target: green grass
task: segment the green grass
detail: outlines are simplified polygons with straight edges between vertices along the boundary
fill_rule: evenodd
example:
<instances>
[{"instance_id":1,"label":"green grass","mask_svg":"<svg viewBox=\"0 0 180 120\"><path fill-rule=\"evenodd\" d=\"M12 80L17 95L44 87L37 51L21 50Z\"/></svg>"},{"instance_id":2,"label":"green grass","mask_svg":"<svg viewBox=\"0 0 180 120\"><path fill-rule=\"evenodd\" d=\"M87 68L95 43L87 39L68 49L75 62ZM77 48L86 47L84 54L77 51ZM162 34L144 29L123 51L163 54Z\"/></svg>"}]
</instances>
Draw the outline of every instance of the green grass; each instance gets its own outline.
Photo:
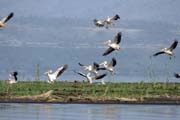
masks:
<instances>
[{"instance_id":1,"label":"green grass","mask_svg":"<svg viewBox=\"0 0 180 120\"><path fill-rule=\"evenodd\" d=\"M77 97L78 96L99 98L100 97L110 97L108 98L116 97L120 97L137 98L146 96L161 95L175 95L180 96L180 83L146 83L142 82L136 83L106 83L106 85L102 85L98 83L94 83L91 85L85 82L80 82L76 83L72 82L56 82L52 84L49 84L45 82L40 81L32 82L19 82L16 84L9 84L5 81L0 80L0 96L17 96L32 95L36 95L41 94L50 90L54 90L53 95L64 97L73 96Z\"/></svg>"}]
</instances>

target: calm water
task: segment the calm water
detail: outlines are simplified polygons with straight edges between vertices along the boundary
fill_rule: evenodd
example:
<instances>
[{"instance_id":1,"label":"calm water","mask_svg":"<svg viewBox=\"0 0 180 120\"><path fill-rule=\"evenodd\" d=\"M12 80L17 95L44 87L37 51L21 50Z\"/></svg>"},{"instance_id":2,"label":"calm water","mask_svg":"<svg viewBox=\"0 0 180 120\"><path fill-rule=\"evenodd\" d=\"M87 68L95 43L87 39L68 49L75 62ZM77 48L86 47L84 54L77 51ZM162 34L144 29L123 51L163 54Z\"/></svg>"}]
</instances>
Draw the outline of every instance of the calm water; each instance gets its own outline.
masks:
<instances>
[{"instance_id":1,"label":"calm water","mask_svg":"<svg viewBox=\"0 0 180 120\"><path fill-rule=\"evenodd\" d=\"M132 105L110 104L21 104L11 103L13 104L5 103L0 103L0 118L3 120L25 120L23 119L30 120L82 120L179 120L180 116L180 106L172 105Z\"/></svg>"}]
</instances>

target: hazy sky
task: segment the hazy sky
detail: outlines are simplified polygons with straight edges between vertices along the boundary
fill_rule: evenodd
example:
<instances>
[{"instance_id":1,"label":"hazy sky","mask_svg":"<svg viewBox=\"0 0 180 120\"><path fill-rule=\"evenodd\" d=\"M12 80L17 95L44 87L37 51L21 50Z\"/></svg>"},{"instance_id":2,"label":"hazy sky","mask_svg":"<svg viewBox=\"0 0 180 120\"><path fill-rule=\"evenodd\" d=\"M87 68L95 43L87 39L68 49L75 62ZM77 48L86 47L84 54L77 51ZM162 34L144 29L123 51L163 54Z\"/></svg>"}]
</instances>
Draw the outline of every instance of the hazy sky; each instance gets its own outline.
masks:
<instances>
[{"instance_id":1,"label":"hazy sky","mask_svg":"<svg viewBox=\"0 0 180 120\"><path fill-rule=\"evenodd\" d=\"M54 17L62 17L83 18L103 18L108 15L111 16L117 13L121 16L121 19L128 20L139 20L158 21L180 24L180 14L178 14L180 10L180 0L0 0L0 16L3 16L12 11L14 11L16 15L16 17L24 16L29 17L27 16Z\"/></svg>"}]
</instances>

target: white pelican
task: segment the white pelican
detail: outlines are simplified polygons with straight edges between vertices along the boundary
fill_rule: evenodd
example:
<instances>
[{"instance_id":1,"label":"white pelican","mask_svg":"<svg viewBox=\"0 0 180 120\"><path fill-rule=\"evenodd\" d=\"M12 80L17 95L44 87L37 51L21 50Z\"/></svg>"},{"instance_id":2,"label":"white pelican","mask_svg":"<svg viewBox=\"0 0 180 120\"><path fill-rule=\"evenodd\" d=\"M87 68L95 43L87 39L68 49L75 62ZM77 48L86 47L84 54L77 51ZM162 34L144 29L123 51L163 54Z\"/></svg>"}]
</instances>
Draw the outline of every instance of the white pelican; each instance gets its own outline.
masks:
<instances>
[{"instance_id":1,"label":"white pelican","mask_svg":"<svg viewBox=\"0 0 180 120\"><path fill-rule=\"evenodd\" d=\"M115 73L114 68L117 63L115 58L112 58L111 63L110 61L109 65L107 61L103 61L100 65L103 65L103 67L98 68L101 70L109 70L107 71L111 72L112 75L116 74Z\"/></svg>"},{"instance_id":2,"label":"white pelican","mask_svg":"<svg viewBox=\"0 0 180 120\"><path fill-rule=\"evenodd\" d=\"M63 65L65 66L60 67L53 73L52 74L52 70L50 70L44 73L45 74L47 74L48 78L48 83L53 83L57 78L58 77L68 68L68 65Z\"/></svg>"},{"instance_id":3,"label":"white pelican","mask_svg":"<svg viewBox=\"0 0 180 120\"><path fill-rule=\"evenodd\" d=\"M110 25L114 22L113 21L119 20L117 19L120 19L119 15L117 13L115 16L111 17L107 16L109 17L104 21L108 24L106 25ZM105 27L108 28L108 27L109 26Z\"/></svg>"},{"instance_id":4,"label":"white pelican","mask_svg":"<svg viewBox=\"0 0 180 120\"><path fill-rule=\"evenodd\" d=\"M94 19L93 21L96 26L99 27L103 27L105 25L105 21L101 21L101 20Z\"/></svg>"},{"instance_id":5,"label":"white pelican","mask_svg":"<svg viewBox=\"0 0 180 120\"><path fill-rule=\"evenodd\" d=\"M18 72L15 71L15 72L10 73L9 76L9 81L8 81L10 84L17 83L17 78Z\"/></svg>"},{"instance_id":6,"label":"white pelican","mask_svg":"<svg viewBox=\"0 0 180 120\"><path fill-rule=\"evenodd\" d=\"M0 28L1 28L5 27L5 23L10 19L13 17L14 13L12 11L8 16L3 18L3 19L0 20Z\"/></svg>"},{"instance_id":7,"label":"white pelican","mask_svg":"<svg viewBox=\"0 0 180 120\"><path fill-rule=\"evenodd\" d=\"M106 41L105 44L106 44L110 47L103 53L103 56L105 56L109 54L113 51L115 50L118 51L120 50L120 45L122 33L121 32L117 33L117 34L114 39L114 42L113 42L110 40Z\"/></svg>"},{"instance_id":8,"label":"white pelican","mask_svg":"<svg viewBox=\"0 0 180 120\"><path fill-rule=\"evenodd\" d=\"M99 73L97 72L99 69L98 70L99 66L98 64L94 62L93 65L89 65L87 66L80 63L78 63L79 65L84 67L84 69L95 74L96 75Z\"/></svg>"},{"instance_id":9,"label":"white pelican","mask_svg":"<svg viewBox=\"0 0 180 120\"><path fill-rule=\"evenodd\" d=\"M85 74L81 72L76 72L76 71L74 72L86 78L89 83L92 84L93 79L94 80L98 80L103 78L108 74L104 73L106 74L101 74L100 76L100 74L95 76L91 76L91 73L90 72L86 74ZM106 83L102 80L101 83L104 84Z\"/></svg>"},{"instance_id":10,"label":"white pelican","mask_svg":"<svg viewBox=\"0 0 180 120\"><path fill-rule=\"evenodd\" d=\"M174 55L173 51L177 46L178 42L179 41L175 40L174 41L170 47L168 48L161 49L161 50L153 55L153 56L157 56L161 54L166 54L172 56Z\"/></svg>"},{"instance_id":11,"label":"white pelican","mask_svg":"<svg viewBox=\"0 0 180 120\"><path fill-rule=\"evenodd\" d=\"M176 78L180 78L180 74L176 73L174 73L174 75Z\"/></svg>"}]
</instances>

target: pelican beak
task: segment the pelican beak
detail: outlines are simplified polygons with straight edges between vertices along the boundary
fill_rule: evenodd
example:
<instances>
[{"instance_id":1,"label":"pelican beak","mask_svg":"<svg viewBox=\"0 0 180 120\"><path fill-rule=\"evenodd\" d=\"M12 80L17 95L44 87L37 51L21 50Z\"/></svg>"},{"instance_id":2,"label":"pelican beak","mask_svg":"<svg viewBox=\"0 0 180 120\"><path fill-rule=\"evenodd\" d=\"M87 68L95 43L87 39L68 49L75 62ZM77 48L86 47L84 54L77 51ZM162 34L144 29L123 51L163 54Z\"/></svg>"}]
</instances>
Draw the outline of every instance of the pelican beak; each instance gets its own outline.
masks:
<instances>
[{"instance_id":1,"label":"pelican beak","mask_svg":"<svg viewBox=\"0 0 180 120\"><path fill-rule=\"evenodd\" d=\"M48 71L46 72L44 72L44 74L48 74L50 72Z\"/></svg>"}]
</instances>

